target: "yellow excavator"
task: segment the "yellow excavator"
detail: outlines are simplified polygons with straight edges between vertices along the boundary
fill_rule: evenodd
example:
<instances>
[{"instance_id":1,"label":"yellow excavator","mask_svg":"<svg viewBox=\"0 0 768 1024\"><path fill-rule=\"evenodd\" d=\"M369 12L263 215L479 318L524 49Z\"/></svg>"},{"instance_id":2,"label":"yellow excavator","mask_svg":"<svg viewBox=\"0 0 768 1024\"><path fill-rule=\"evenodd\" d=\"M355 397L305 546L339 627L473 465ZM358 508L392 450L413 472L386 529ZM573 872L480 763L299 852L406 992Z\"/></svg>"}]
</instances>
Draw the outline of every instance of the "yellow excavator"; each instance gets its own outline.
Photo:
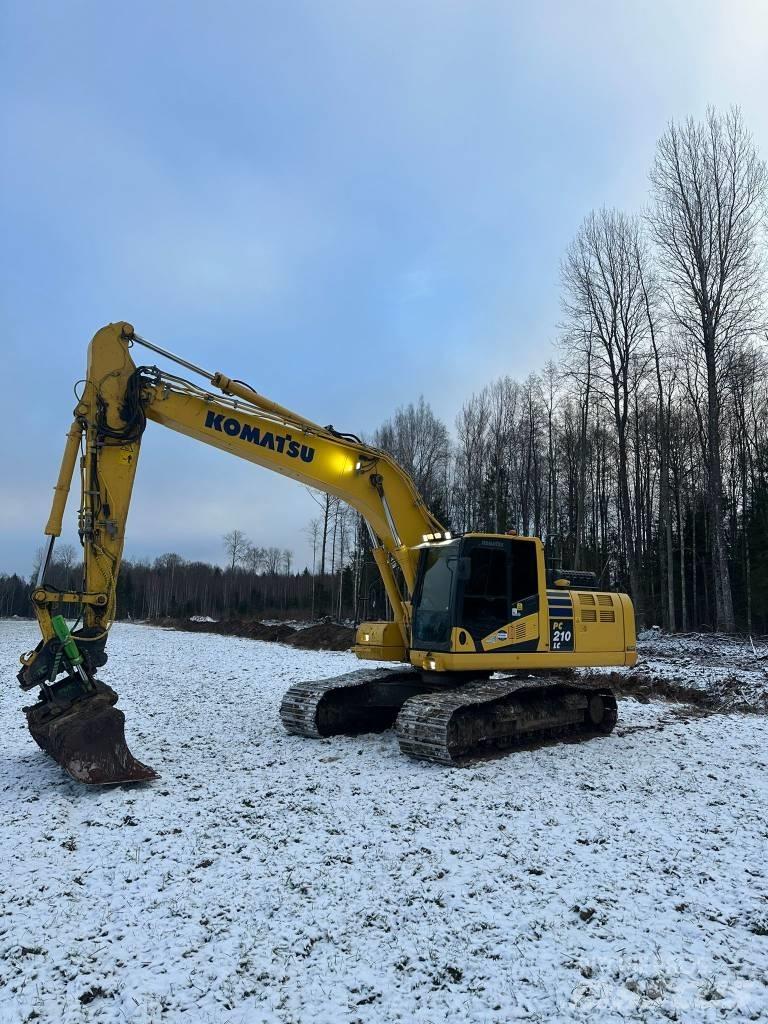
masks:
<instances>
[{"instance_id":1,"label":"yellow excavator","mask_svg":"<svg viewBox=\"0 0 768 1024\"><path fill-rule=\"evenodd\" d=\"M396 727L401 750L411 756L446 764L462 764L478 756L540 739L609 734L617 719L616 701L610 689L568 673L576 667L634 665L637 656L632 601L624 594L599 591L592 573L546 570L543 543L534 537L475 533L453 536L429 511L408 474L388 454L330 426L319 425L260 395L247 383L204 370L138 335L130 324L121 321L100 329L90 342L86 375L68 435L45 535L50 537L31 598L43 639L23 658L18 678L23 690L40 689L37 703L24 709L31 735L74 779L91 785L150 780L157 773L134 758L127 746L116 692L96 675L107 660L105 646L116 611L116 587L135 472L145 427L149 420L343 499L363 516L394 620L360 624L353 650L359 659L393 663L393 668L371 667L330 679L300 683L287 690L279 712L287 732L307 736L350 735ZM83 589L66 593L45 582L77 466L82 483L77 528L83 548ZM139 345L207 380L205 388L153 365L136 365L131 357ZM72 628L56 610L61 603L77 604L80 614Z\"/></svg>"}]
</instances>

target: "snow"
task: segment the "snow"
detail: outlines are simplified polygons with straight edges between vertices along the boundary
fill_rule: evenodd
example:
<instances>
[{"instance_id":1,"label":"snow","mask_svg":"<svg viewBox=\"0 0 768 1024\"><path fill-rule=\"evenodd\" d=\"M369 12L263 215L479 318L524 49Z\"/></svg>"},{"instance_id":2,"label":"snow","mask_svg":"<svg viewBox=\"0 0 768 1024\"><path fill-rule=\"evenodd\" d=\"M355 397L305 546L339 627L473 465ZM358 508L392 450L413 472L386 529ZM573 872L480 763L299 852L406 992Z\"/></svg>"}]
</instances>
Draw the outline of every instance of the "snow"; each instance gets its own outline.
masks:
<instances>
[{"instance_id":1,"label":"snow","mask_svg":"<svg viewBox=\"0 0 768 1024\"><path fill-rule=\"evenodd\" d=\"M33 745L19 710L26 697L9 685L2 706L0 854L0 1021L244 1024L559 1021L768 1021L768 830L766 808L768 718L755 714L703 714L681 705L620 700L618 729L609 738L524 751L465 769L447 769L402 758L393 734L311 741L284 734L278 718L279 697L292 682L360 667L348 653L314 652L246 639L117 624L103 678L119 690L133 752L162 773L149 787L90 789L74 784ZM33 622L2 621L0 651L6 680L12 681L18 655L37 641Z\"/></svg>"}]
</instances>

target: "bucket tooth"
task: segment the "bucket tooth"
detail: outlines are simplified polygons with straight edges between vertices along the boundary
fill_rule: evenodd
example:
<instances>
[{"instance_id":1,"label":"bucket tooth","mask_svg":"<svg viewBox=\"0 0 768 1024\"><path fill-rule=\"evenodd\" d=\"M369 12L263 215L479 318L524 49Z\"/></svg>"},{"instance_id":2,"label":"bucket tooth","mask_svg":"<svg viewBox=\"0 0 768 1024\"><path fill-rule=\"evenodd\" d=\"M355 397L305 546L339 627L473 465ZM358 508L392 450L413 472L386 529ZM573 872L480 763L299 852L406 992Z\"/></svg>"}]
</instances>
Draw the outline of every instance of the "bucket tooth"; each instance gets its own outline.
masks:
<instances>
[{"instance_id":1,"label":"bucket tooth","mask_svg":"<svg viewBox=\"0 0 768 1024\"><path fill-rule=\"evenodd\" d=\"M54 701L41 701L35 705L24 709L30 733L37 744L61 766L76 781L91 785L105 785L149 781L158 777L153 769L134 758L127 745L124 730L125 714L114 706L117 700L117 693L100 681L95 681L96 692L64 706Z\"/></svg>"}]
</instances>

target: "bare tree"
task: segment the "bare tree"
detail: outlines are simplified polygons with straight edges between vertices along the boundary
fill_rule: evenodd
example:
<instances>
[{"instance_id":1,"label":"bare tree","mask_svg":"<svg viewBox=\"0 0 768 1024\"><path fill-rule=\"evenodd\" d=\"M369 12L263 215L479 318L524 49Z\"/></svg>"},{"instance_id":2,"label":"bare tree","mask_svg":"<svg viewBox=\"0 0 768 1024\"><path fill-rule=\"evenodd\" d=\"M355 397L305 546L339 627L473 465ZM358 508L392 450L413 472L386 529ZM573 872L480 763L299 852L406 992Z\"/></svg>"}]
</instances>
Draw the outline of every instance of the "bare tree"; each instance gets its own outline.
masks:
<instances>
[{"instance_id":1,"label":"bare tree","mask_svg":"<svg viewBox=\"0 0 768 1024\"><path fill-rule=\"evenodd\" d=\"M339 499L327 492L323 492L307 487L307 491L312 498L322 511L322 517L319 521L320 555L320 562L318 572L321 577L325 574L326 569L328 534L331 520L338 506Z\"/></svg>"},{"instance_id":2,"label":"bare tree","mask_svg":"<svg viewBox=\"0 0 768 1024\"><path fill-rule=\"evenodd\" d=\"M566 254L562 269L567 336L582 345L588 340L595 389L600 391L612 410L616 433L620 526L632 597L641 620L643 615L638 552L630 490L628 448L630 403L645 369L648 326L643 283L649 267L639 221L618 211L603 209L588 216Z\"/></svg>"},{"instance_id":3,"label":"bare tree","mask_svg":"<svg viewBox=\"0 0 768 1024\"><path fill-rule=\"evenodd\" d=\"M541 387L541 399L544 419L546 426L547 445L546 450L547 476L544 536L548 556L553 557L553 539L558 527L558 496L557 463L555 449L556 425L556 412L560 399L558 391L562 376L560 369L552 359L545 364ZM574 568L579 568L578 538ZM589 392L587 388L587 402ZM577 525L579 520L577 515Z\"/></svg>"},{"instance_id":4,"label":"bare tree","mask_svg":"<svg viewBox=\"0 0 768 1024\"><path fill-rule=\"evenodd\" d=\"M246 535L238 529L234 529L226 533L222 538L225 550L230 562L230 567L233 571L238 563L239 565L244 558L249 547L250 543Z\"/></svg>"},{"instance_id":5,"label":"bare tree","mask_svg":"<svg viewBox=\"0 0 768 1024\"><path fill-rule=\"evenodd\" d=\"M662 562L662 587L665 627L671 631L675 631L674 561L672 518L670 511L670 461L669 457L672 380L665 366L665 355L660 334L660 303L659 284L655 274L647 271L641 274L641 284L656 377L657 394L656 427L660 460L659 469L659 528L663 531L665 552Z\"/></svg>"},{"instance_id":6,"label":"bare tree","mask_svg":"<svg viewBox=\"0 0 768 1024\"><path fill-rule=\"evenodd\" d=\"M447 508L447 477L450 454L450 437L446 426L434 413L428 402L420 395L418 402L398 409L392 419L384 423L375 434L374 444L392 455L411 476L429 508L439 517L444 516Z\"/></svg>"},{"instance_id":7,"label":"bare tree","mask_svg":"<svg viewBox=\"0 0 768 1024\"><path fill-rule=\"evenodd\" d=\"M265 572L270 575L275 575L279 572L283 556L283 552L277 547L272 546L265 549L264 555L265 557Z\"/></svg>"},{"instance_id":8,"label":"bare tree","mask_svg":"<svg viewBox=\"0 0 768 1024\"><path fill-rule=\"evenodd\" d=\"M575 508L573 564L576 569L582 568L582 551L585 517L587 461L587 444L590 410L592 399L592 357L594 334L591 320L585 325L581 325L581 336L575 348L579 355L578 362L570 364L570 376L578 385L574 399L578 413L578 433L576 449L577 457L577 482L575 498Z\"/></svg>"},{"instance_id":9,"label":"bare tree","mask_svg":"<svg viewBox=\"0 0 768 1024\"><path fill-rule=\"evenodd\" d=\"M305 534L312 544L311 601L311 618L314 619L315 615L316 578L317 570L317 550L322 530L322 521L318 518L313 518L305 529Z\"/></svg>"},{"instance_id":10,"label":"bare tree","mask_svg":"<svg viewBox=\"0 0 768 1024\"><path fill-rule=\"evenodd\" d=\"M312 547L312 570L313 576L316 571L317 549L322 528L322 524L320 518L313 518L306 526L304 532Z\"/></svg>"},{"instance_id":11,"label":"bare tree","mask_svg":"<svg viewBox=\"0 0 768 1024\"><path fill-rule=\"evenodd\" d=\"M464 404L456 419L457 445L453 505L457 528L464 531L481 528L483 510L482 495L484 477L488 459L487 448L487 431L490 401L488 389L484 388L480 393L474 394Z\"/></svg>"},{"instance_id":12,"label":"bare tree","mask_svg":"<svg viewBox=\"0 0 768 1024\"><path fill-rule=\"evenodd\" d=\"M716 628L733 632L735 623L723 510L721 396L737 343L764 324L761 297L763 274L758 232L765 213L766 169L736 107L722 116L710 107L703 122L671 123L658 143L651 178L653 205L648 215L665 280L667 304L672 320L695 342L704 365L706 382L707 502L712 544L712 577Z\"/></svg>"},{"instance_id":13,"label":"bare tree","mask_svg":"<svg viewBox=\"0 0 768 1024\"><path fill-rule=\"evenodd\" d=\"M265 553L263 548L247 542L241 561L250 574L255 575L260 571L263 566L265 558Z\"/></svg>"},{"instance_id":14,"label":"bare tree","mask_svg":"<svg viewBox=\"0 0 768 1024\"><path fill-rule=\"evenodd\" d=\"M57 560L63 571L65 589L70 589L72 583L71 579L72 571L77 562L77 551L73 544L65 543L58 548L57 555Z\"/></svg>"},{"instance_id":15,"label":"bare tree","mask_svg":"<svg viewBox=\"0 0 768 1024\"><path fill-rule=\"evenodd\" d=\"M505 376L492 382L486 391L488 416L483 423L485 430L485 455L487 463L487 482L492 520L489 524L495 532L501 532L512 525L512 516L510 486L510 460L520 397L520 387L511 377Z\"/></svg>"}]
</instances>

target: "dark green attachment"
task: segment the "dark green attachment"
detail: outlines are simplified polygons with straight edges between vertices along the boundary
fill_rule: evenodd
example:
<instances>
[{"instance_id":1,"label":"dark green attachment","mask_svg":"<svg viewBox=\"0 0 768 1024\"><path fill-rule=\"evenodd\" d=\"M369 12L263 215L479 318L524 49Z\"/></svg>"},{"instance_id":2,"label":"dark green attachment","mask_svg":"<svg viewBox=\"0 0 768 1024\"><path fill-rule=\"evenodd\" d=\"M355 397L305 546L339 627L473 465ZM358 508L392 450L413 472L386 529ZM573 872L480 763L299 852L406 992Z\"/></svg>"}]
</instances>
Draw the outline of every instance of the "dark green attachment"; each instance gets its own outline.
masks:
<instances>
[{"instance_id":1,"label":"dark green attachment","mask_svg":"<svg viewBox=\"0 0 768 1024\"><path fill-rule=\"evenodd\" d=\"M64 653L72 666L75 667L82 665L83 658L76 643L71 634L67 623L62 615L53 615L51 621L54 631L61 643Z\"/></svg>"}]
</instances>

